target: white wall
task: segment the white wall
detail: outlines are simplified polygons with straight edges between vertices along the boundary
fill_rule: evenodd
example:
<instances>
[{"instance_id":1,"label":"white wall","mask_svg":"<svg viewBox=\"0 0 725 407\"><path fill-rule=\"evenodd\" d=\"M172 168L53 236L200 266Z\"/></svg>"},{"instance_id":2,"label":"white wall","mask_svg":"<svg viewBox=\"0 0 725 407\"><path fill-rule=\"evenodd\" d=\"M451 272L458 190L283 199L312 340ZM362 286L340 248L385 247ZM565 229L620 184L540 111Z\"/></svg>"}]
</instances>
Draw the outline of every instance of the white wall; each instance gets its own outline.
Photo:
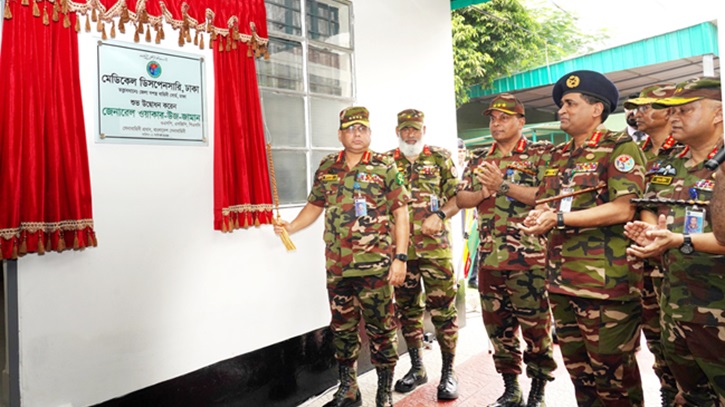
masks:
<instances>
[{"instance_id":1,"label":"white wall","mask_svg":"<svg viewBox=\"0 0 725 407\"><path fill-rule=\"evenodd\" d=\"M95 35L80 34L81 72L92 184L95 225L99 246L80 252L26 256L19 261L21 392L23 405L38 407L68 404L82 406L102 402L235 356L258 349L328 324L321 221L292 237L299 251L288 255L269 226L223 234L213 230L213 134L207 147L97 144L94 139ZM354 2L358 101L372 109L373 149L384 150L395 147L395 113L414 106L426 112L430 143L456 149L456 131L452 75L449 2L438 0L367 0ZM207 50L207 89L213 89L213 59ZM162 46L178 50L173 33ZM291 220L299 209L286 209L282 216ZM208 111L213 118L213 94L208 94ZM182 52L198 52L186 45Z\"/></svg>"}]
</instances>

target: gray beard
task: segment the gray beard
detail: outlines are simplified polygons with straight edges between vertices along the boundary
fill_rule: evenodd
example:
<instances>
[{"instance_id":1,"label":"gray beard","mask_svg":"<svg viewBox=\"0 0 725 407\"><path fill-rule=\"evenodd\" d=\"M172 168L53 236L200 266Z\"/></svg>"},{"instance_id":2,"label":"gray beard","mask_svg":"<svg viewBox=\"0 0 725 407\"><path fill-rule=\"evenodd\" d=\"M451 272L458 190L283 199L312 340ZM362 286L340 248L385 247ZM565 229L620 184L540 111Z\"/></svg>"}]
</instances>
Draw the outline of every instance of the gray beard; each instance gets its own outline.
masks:
<instances>
[{"instance_id":1,"label":"gray beard","mask_svg":"<svg viewBox=\"0 0 725 407\"><path fill-rule=\"evenodd\" d=\"M401 138L399 138L399 148L403 155L407 157L415 157L421 154L425 145L422 137L416 144L408 144Z\"/></svg>"}]
</instances>

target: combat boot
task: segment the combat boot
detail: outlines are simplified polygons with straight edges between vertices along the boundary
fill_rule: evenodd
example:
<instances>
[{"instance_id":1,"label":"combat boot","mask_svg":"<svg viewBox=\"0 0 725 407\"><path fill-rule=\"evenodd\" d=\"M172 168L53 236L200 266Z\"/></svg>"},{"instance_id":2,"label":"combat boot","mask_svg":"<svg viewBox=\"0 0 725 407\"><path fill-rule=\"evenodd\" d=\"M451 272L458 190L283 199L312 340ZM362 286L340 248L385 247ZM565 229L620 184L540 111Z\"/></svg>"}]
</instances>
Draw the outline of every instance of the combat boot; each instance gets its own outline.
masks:
<instances>
[{"instance_id":1,"label":"combat boot","mask_svg":"<svg viewBox=\"0 0 725 407\"><path fill-rule=\"evenodd\" d=\"M323 407L358 407L362 405L361 395L356 380L356 370L354 366L339 365L339 372L340 384L338 389L334 395L332 400L324 405Z\"/></svg>"},{"instance_id":2,"label":"combat boot","mask_svg":"<svg viewBox=\"0 0 725 407\"><path fill-rule=\"evenodd\" d=\"M427 383L428 379L426 371L423 365L420 352L421 352L421 348L410 348L409 353L411 361L411 368L404 376L395 383L395 391L402 393L408 393L417 387L422 384Z\"/></svg>"},{"instance_id":3,"label":"combat boot","mask_svg":"<svg viewBox=\"0 0 725 407\"><path fill-rule=\"evenodd\" d=\"M529 407L546 407L544 400L544 389L547 383L545 379L538 378L534 378L531 383L531 387L526 406Z\"/></svg>"},{"instance_id":4,"label":"combat boot","mask_svg":"<svg viewBox=\"0 0 725 407\"><path fill-rule=\"evenodd\" d=\"M443 362L442 366L441 379L437 391L437 399L442 400L453 400L458 398L457 381L453 371L454 354L443 351L442 356Z\"/></svg>"},{"instance_id":5,"label":"combat boot","mask_svg":"<svg viewBox=\"0 0 725 407\"><path fill-rule=\"evenodd\" d=\"M394 371L392 367L376 367L378 379L378 386L376 396L376 407L393 407L392 392L392 384Z\"/></svg>"},{"instance_id":6,"label":"combat boot","mask_svg":"<svg viewBox=\"0 0 725 407\"><path fill-rule=\"evenodd\" d=\"M517 375L512 373L506 374L506 372L503 376L505 388L503 395L494 403L488 407L524 407L523 395L518 382Z\"/></svg>"}]
</instances>

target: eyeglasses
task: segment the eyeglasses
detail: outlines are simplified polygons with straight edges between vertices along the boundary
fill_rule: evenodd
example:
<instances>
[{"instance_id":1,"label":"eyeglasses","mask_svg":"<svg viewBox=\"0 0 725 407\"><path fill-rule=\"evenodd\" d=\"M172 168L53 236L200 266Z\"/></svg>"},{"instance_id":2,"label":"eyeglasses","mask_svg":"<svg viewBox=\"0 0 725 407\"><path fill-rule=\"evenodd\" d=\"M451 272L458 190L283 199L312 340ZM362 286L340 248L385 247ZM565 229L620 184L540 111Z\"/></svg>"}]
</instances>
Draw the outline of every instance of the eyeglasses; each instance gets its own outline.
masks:
<instances>
[{"instance_id":1,"label":"eyeglasses","mask_svg":"<svg viewBox=\"0 0 725 407\"><path fill-rule=\"evenodd\" d=\"M351 135L359 132L360 133L364 134L368 132L369 130L370 129L366 126L362 125L353 125L349 127L343 130L343 131Z\"/></svg>"},{"instance_id":2,"label":"eyeglasses","mask_svg":"<svg viewBox=\"0 0 725 407\"><path fill-rule=\"evenodd\" d=\"M403 134L416 133L420 133L422 129L418 129L413 127L405 127L399 130L399 133Z\"/></svg>"},{"instance_id":3,"label":"eyeglasses","mask_svg":"<svg viewBox=\"0 0 725 407\"><path fill-rule=\"evenodd\" d=\"M651 105L647 104L645 105L643 105L637 106L636 111L641 112L639 113L644 113L650 110L651 109Z\"/></svg>"}]
</instances>

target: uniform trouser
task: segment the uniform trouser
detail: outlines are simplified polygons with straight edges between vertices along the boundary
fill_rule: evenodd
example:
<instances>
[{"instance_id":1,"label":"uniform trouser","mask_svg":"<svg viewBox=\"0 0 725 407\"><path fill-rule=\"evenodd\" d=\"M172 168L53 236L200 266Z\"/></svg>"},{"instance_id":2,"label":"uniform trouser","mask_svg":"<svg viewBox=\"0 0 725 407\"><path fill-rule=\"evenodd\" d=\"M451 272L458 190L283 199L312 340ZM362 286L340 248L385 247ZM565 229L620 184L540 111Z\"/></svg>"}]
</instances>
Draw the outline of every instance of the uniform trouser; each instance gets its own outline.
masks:
<instances>
[{"instance_id":1,"label":"uniform trouser","mask_svg":"<svg viewBox=\"0 0 725 407\"><path fill-rule=\"evenodd\" d=\"M642 295L642 331L646 339L648 349L654 356L654 362L653 369L655 373L660 380L662 391L668 393L672 396L676 395L678 391L675 379L665 360L661 340L662 331L661 326L661 318L659 301L663 278L645 275Z\"/></svg>"},{"instance_id":2,"label":"uniform trouser","mask_svg":"<svg viewBox=\"0 0 725 407\"><path fill-rule=\"evenodd\" d=\"M408 348L421 348L423 341L423 321L424 311L426 306L430 312L432 322L436 330L436 336L442 352L454 354L458 337L458 330L457 311L455 305L457 286L453 272L451 259L435 259L420 258L408 261L406 278L403 284L395 289L396 309L404 337ZM421 281L425 284L425 307L423 301L424 296Z\"/></svg>"},{"instance_id":3,"label":"uniform trouser","mask_svg":"<svg viewBox=\"0 0 725 407\"><path fill-rule=\"evenodd\" d=\"M353 366L359 355L361 343L358 331L358 327L361 317L365 323L365 330L369 340L372 364L377 367L394 367L398 359L397 350L397 334L394 316L393 289L387 279L387 274L361 277L349 277L335 276L328 272L327 285L331 314L331 322L330 327L333 333L333 342L335 349L335 356L339 363L343 365Z\"/></svg>"},{"instance_id":4,"label":"uniform trouser","mask_svg":"<svg viewBox=\"0 0 725 407\"><path fill-rule=\"evenodd\" d=\"M563 359L575 388L578 406L604 406L611 407L644 405L640 374L635 356L635 350L639 342L642 314L640 301L612 301L582 298L559 294L550 293L550 301L556 325L556 330Z\"/></svg>"},{"instance_id":5,"label":"uniform trouser","mask_svg":"<svg viewBox=\"0 0 725 407\"><path fill-rule=\"evenodd\" d=\"M523 359L527 366L526 372L528 377L549 380L554 378L551 374L557 365L553 358L553 350L551 334L551 316L545 282L545 269L515 271L479 270L479 290L484 324L494 348L494 361L497 372L504 374L510 373L521 374L522 354L518 337L519 326L526 345L523 355Z\"/></svg>"},{"instance_id":6,"label":"uniform trouser","mask_svg":"<svg viewBox=\"0 0 725 407\"><path fill-rule=\"evenodd\" d=\"M696 406L701 407L725 405L725 353L723 349L725 342L725 326L706 326L673 320L672 316L663 311L663 324L662 343L666 360L680 387L688 406Z\"/></svg>"}]
</instances>

